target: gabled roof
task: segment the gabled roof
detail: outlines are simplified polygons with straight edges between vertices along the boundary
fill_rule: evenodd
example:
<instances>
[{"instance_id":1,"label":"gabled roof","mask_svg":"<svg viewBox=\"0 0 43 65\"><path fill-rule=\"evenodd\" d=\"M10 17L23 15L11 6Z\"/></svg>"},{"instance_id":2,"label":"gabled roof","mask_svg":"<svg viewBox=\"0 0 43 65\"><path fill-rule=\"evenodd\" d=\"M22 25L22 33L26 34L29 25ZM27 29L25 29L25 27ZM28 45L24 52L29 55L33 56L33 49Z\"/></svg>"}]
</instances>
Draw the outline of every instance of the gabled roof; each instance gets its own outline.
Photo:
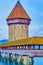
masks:
<instances>
[{"instance_id":1,"label":"gabled roof","mask_svg":"<svg viewBox=\"0 0 43 65\"><path fill-rule=\"evenodd\" d=\"M13 9L10 14L6 20L8 20L18 18L25 18L31 20L30 18L22 6L19 1L18 1Z\"/></svg>"},{"instance_id":2,"label":"gabled roof","mask_svg":"<svg viewBox=\"0 0 43 65\"><path fill-rule=\"evenodd\" d=\"M19 40L11 41L6 43L0 44L0 47L5 47L12 46L25 45L43 45L43 37L32 37L28 38Z\"/></svg>"}]
</instances>

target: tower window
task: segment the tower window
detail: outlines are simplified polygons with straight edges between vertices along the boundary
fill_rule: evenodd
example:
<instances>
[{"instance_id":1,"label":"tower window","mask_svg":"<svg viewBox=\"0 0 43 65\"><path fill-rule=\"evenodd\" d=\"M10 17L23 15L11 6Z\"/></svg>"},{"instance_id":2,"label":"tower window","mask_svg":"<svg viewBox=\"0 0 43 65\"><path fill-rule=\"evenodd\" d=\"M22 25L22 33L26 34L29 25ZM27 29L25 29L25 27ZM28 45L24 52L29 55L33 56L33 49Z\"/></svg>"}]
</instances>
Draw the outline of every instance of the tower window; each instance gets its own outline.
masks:
<instances>
[{"instance_id":1,"label":"tower window","mask_svg":"<svg viewBox=\"0 0 43 65\"><path fill-rule=\"evenodd\" d=\"M27 26L24 27L27 28Z\"/></svg>"},{"instance_id":2,"label":"tower window","mask_svg":"<svg viewBox=\"0 0 43 65\"><path fill-rule=\"evenodd\" d=\"M14 29L16 29L16 26L14 26Z\"/></svg>"},{"instance_id":3,"label":"tower window","mask_svg":"<svg viewBox=\"0 0 43 65\"><path fill-rule=\"evenodd\" d=\"M26 27L27 26L22 26L22 29L25 29Z\"/></svg>"},{"instance_id":4,"label":"tower window","mask_svg":"<svg viewBox=\"0 0 43 65\"><path fill-rule=\"evenodd\" d=\"M23 30L23 25L22 28Z\"/></svg>"}]
</instances>

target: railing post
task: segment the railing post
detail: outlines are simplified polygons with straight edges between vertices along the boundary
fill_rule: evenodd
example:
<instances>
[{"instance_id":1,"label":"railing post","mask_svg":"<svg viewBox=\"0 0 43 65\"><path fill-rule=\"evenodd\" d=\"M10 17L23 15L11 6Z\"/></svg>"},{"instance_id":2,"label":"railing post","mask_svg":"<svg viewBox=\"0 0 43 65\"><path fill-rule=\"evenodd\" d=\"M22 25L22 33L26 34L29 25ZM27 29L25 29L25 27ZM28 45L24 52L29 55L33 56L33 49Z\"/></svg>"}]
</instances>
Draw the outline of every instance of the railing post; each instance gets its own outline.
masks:
<instances>
[{"instance_id":1,"label":"railing post","mask_svg":"<svg viewBox=\"0 0 43 65\"><path fill-rule=\"evenodd\" d=\"M38 49L40 49L40 45L39 44Z\"/></svg>"}]
</instances>

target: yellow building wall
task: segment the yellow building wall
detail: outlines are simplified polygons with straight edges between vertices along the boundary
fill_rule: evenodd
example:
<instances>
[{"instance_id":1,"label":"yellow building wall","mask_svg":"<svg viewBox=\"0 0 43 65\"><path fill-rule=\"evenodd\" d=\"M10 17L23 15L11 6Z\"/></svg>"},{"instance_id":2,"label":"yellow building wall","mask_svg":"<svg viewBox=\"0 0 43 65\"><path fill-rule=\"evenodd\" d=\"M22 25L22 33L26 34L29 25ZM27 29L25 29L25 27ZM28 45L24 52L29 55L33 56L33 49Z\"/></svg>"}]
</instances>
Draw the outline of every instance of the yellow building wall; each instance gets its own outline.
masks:
<instances>
[{"instance_id":1,"label":"yellow building wall","mask_svg":"<svg viewBox=\"0 0 43 65\"><path fill-rule=\"evenodd\" d=\"M9 28L9 40L11 41L21 39L29 37L28 36L28 25L20 24L13 24L15 25L10 25Z\"/></svg>"}]
</instances>

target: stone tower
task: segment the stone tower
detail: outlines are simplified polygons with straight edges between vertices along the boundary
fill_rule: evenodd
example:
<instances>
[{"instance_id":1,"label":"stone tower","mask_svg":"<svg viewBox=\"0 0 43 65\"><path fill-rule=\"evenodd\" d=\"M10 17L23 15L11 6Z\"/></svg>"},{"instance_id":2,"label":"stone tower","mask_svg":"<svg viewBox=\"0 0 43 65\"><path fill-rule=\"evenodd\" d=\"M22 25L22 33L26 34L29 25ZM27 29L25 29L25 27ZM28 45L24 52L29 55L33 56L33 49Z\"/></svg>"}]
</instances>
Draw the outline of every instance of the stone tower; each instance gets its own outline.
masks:
<instances>
[{"instance_id":1,"label":"stone tower","mask_svg":"<svg viewBox=\"0 0 43 65\"><path fill-rule=\"evenodd\" d=\"M7 23L9 27L9 40L11 41L21 39L29 37L28 36L28 27L30 23L31 19L30 18L24 9L19 1L18 1L13 9L7 19Z\"/></svg>"}]
</instances>

